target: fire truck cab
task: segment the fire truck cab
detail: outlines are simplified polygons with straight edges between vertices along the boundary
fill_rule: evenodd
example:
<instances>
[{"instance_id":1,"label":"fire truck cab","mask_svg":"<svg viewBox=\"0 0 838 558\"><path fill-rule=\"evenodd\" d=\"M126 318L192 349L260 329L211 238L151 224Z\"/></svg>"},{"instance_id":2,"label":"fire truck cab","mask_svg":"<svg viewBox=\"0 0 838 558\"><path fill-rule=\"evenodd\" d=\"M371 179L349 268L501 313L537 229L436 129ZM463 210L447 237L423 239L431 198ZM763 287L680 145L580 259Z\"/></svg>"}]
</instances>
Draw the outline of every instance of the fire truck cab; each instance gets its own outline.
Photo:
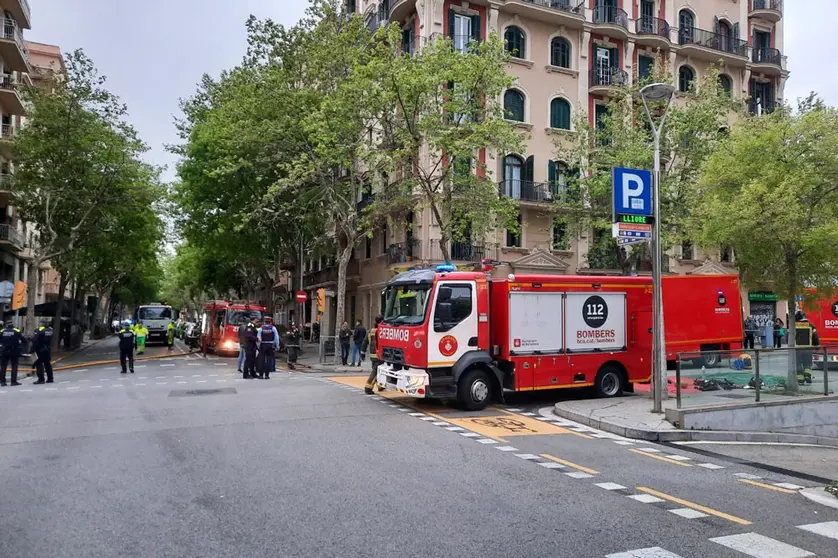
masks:
<instances>
[{"instance_id":1,"label":"fire truck cab","mask_svg":"<svg viewBox=\"0 0 838 558\"><path fill-rule=\"evenodd\" d=\"M202 352L206 353L212 351L218 354L237 354L239 350L238 335L238 330L241 325L245 324L250 320L261 321L264 315L265 307L260 305L246 302L212 301L204 304L204 312L201 318L201 342Z\"/></svg>"},{"instance_id":2,"label":"fire truck cab","mask_svg":"<svg viewBox=\"0 0 838 558\"><path fill-rule=\"evenodd\" d=\"M632 388L634 382L649 381L651 374L652 287L649 277L619 277L516 275L494 280L483 273L453 271L453 266L414 270L397 275L387 285L383 294L384 321L378 329L378 353L381 360L377 381L381 387L419 398L455 398L468 410L484 409L493 397L502 398L505 392L592 386L601 397L615 397Z\"/></svg>"}]
</instances>

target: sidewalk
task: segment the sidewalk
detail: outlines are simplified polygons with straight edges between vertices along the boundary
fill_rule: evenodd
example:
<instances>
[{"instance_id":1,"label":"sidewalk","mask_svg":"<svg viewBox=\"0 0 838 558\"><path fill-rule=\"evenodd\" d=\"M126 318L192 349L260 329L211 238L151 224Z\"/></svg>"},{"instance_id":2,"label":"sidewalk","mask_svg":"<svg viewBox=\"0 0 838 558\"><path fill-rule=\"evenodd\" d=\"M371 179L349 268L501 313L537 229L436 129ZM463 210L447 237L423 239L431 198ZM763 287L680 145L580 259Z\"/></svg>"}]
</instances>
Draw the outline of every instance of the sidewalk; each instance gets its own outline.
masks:
<instances>
[{"instance_id":1,"label":"sidewalk","mask_svg":"<svg viewBox=\"0 0 838 558\"><path fill-rule=\"evenodd\" d=\"M299 356L297 361L300 366L310 368L312 372L344 373L349 374L368 375L372 370L372 366L369 358L365 359L360 367L355 367L331 364L334 360L333 356L326 357L327 363L319 363L319 345L307 343L303 342L303 354ZM283 353L277 357L283 361L287 356Z\"/></svg>"},{"instance_id":2,"label":"sidewalk","mask_svg":"<svg viewBox=\"0 0 838 558\"><path fill-rule=\"evenodd\" d=\"M553 413L558 416L625 437L658 442L699 441L786 443L802 443L838 447L838 440L826 439L822 437L794 434L784 434L761 432L713 431L703 430L680 430L665 420L665 415L652 413L653 400L648 394L636 394L614 399L589 399L559 402L554 405ZM663 402L663 409L675 408L676 402L673 397ZM713 403L711 394L701 394L707 397L707 403ZM719 398L718 403L730 403Z\"/></svg>"}]
</instances>

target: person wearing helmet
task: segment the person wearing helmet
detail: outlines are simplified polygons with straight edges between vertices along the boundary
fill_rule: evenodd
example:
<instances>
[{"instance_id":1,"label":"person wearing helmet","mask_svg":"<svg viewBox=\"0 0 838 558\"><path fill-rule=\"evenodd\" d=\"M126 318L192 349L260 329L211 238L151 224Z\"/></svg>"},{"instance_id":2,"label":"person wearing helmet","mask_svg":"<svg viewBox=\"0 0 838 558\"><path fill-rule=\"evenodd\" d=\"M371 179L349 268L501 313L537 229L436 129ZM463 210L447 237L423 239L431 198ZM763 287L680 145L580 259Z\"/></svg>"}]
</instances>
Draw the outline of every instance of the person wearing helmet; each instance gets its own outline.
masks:
<instances>
[{"instance_id":1,"label":"person wearing helmet","mask_svg":"<svg viewBox=\"0 0 838 558\"><path fill-rule=\"evenodd\" d=\"M134 357L135 335L131 327L131 322L125 321L122 328L117 335L119 340L120 362L122 368L121 373L126 375L127 371L126 366L126 360L131 373L134 373Z\"/></svg>"}]
</instances>

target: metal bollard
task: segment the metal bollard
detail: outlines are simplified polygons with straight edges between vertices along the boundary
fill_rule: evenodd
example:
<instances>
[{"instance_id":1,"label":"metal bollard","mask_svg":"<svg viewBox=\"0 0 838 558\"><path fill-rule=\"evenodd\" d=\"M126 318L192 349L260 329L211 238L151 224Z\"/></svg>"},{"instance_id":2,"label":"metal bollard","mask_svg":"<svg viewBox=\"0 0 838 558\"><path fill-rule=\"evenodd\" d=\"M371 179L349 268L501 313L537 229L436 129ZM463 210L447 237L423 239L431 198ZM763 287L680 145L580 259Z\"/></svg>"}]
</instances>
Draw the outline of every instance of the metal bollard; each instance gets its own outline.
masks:
<instances>
[{"instance_id":1,"label":"metal bollard","mask_svg":"<svg viewBox=\"0 0 838 558\"><path fill-rule=\"evenodd\" d=\"M823 361L824 383L824 395L829 395L828 374L828 364L829 366L828 357L828 350L825 346L823 349Z\"/></svg>"},{"instance_id":2,"label":"metal bollard","mask_svg":"<svg viewBox=\"0 0 838 558\"><path fill-rule=\"evenodd\" d=\"M754 374L755 382L755 402L760 402L760 386L761 382L760 380L759 361L760 359L759 350L755 350L754 368L755 376Z\"/></svg>"},{"instance_id":3,"label":"metal bollard","mask_svg":"<svg viewBox=\"0 0 838 558\"><path fill-rule=\"evenodd\" d=\"M681 360L680 355L676 359L676 408L679 409L681 408Z\"/></svg>"}]
</instances>

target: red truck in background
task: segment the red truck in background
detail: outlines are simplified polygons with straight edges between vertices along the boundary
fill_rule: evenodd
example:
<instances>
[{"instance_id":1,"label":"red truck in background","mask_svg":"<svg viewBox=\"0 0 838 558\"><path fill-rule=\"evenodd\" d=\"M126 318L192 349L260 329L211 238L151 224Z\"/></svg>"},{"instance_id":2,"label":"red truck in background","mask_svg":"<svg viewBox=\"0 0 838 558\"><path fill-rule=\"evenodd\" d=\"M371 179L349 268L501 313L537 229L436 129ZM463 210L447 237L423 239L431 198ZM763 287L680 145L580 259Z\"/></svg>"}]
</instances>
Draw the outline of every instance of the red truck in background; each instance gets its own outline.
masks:
<instances>
[{"instance_id":1,"label":"red truck in background","mask_svg":"<svg viewBox=\"0 0 838 558\"><path fill-rule=\"evenodd\" d=\"M649 382L651 374L652 328L652 282L650 277L627 277L514 275L498 280L481 273L452 271L453 266L414 270L395 276L384 290L384 321L378 329L378 353L381 360L377 381L380 387L420 398L456 398L466 410L483 409L493 397L503 398L503 393L591 386L601 398L618 396L638 382ZM706 347L742 346L742 327L738 282L727 276L704 278L686 278L664 284L664 305L666 309L668 289L674 293L673 312L665 311L665 328L675 333L670 354ZM706 317L716 323L696 325ZM722 332L713 338L707 331Z\"/></svg>"},{"instance_id":2,"label":"red truck in background","mask_svg":"<svg viewBox=\"0 0 838 558\"><path fill-rule=\"evenodd\" d=\"M245 324L250 320L262 320L266 308L260 305L246 302L221 301L204 302L204 312L201 318L201 344L202 352L206 353L211 351L217 354L238 354L239 350L238 335L238 330L241 325Z\"/></svg>"},{"instance_id":3,"label":"red truck in background","mask_svg":"<svg viewBox=\"0 0 838 558\"><path fill-rule=\"evenodd\" d=\"M814 327L821 345L838 345L838 293L832 296L819 294L810 289L809 296L803 302L802 307L806 320ZM823 369L823 354L813 353L813 367L817 369ZM830 368L838 367L838 355L830 351L826 357Z\"/></svg>"}]
</instances>

